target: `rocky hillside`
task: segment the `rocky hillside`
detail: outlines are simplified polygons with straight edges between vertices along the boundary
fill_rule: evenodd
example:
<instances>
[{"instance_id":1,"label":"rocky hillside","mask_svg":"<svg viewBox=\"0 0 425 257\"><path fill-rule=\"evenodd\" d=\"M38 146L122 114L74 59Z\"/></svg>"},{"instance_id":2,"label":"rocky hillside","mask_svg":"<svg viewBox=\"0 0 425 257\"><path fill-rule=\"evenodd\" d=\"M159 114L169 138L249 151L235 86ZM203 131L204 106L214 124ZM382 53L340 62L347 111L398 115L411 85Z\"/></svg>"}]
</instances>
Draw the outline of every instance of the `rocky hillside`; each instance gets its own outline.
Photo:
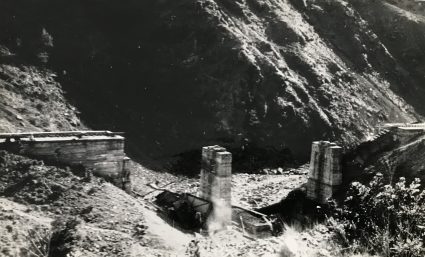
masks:
<instances>
[{"instance_id":1,"label":"rocky hillside","mask_svg":"<svg viewBox=\"0 0 425 257\"><path fill-rule=\"evenodd\" d=\"M65 97L61 86L56 80L57 75L52 71L35 66L23 63L12 53L6 48L0 46L0 133L9 132L40 131L69 130L74 130L82 127L78 115L78 111L68 101Z\"/></svg>"},{"instance_id":2,"label":"rocky hillside","mask_svg":"<svg viewBox=\"0 0 425 257\"><path fill-rule=\"evenodd\" d=\"M219 143L231 149L237 160L246 160L252 149L261 150L264 156L257 156L256 163L275 155L281 160L291 156L302 161L307 159L311 140L323 139L336 140L345 145L366 138L376 124L383 122L411 122L421 118L425 112L423 83L425 70L421 61L424 55L423 20L421 16L382 1L340 0L329 1L323 0L180 0L116 1L91 0L87 1L43 0L35 2L4 0L0 3L0 30L7 32L0 35L0 42L12 52L33 64L42 63L58 74L58 80L81 112L81 117L93 128L125 131L131 139L131 152L145 160L159 160L195 150L206 144Z\"/></svg>"}]
</instances>

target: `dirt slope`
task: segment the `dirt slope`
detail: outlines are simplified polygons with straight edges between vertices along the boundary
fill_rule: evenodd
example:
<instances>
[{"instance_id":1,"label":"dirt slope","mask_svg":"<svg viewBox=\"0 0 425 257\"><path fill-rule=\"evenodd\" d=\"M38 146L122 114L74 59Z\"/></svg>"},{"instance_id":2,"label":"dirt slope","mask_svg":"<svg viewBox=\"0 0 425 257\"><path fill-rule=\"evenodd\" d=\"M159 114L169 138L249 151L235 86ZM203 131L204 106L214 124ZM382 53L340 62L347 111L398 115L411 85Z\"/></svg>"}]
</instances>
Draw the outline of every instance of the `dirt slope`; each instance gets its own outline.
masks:
<instances>
[{"instance_id":1,"label":"dirt slope","mask_svg":"<svg viewBox=\"0 0 425 257\"><path fill-rule=\"evenodd\" d=\"M0 151L0 216L0 228L2 232L0 238L0 250L2 256L16 256L16 252L24 256L29 251L35 251L50 248L42 252L47 256L156 256L162 253L168 253L179 250L184 252L188 239L182 244L170 242L163 232L153 228L148 228L147 224L155 224L159 218L145 213L151 213L141 202L112 185L96 178L91 181L87 181L83 178L76 176L69 170L45 165L40 162ZM185 236L170 226L163 226L167 234L179 237L184 240ZM36 256L45 256L40 254Z\"/></svg>"}]
</instances>

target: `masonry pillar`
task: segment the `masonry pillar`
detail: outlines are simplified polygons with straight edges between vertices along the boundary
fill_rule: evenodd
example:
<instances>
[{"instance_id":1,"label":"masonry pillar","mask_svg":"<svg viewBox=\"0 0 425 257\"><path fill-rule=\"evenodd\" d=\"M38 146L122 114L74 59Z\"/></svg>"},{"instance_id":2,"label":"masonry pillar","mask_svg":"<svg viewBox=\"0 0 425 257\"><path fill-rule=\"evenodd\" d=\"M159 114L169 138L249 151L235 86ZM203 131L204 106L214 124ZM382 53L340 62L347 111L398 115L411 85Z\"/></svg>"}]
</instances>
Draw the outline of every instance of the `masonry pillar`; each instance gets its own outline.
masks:
<instances>
[{"instance_id":1,"label":"masonry pillar","mask_svg":"<svg viewBox=\"0 0 425 257\"><path fill-rule=\"evenodd\" d=\"M225 148L215 145L217 146L208 146L202 148L202 159L200 185L200 197L212 202L214 210L214 215L220 216L220 221L229 224L231 221L231 172L232 156L230 152L227 152Z\"/></svg>"},{"instance_id":2,"label":"masonry pillar","mask_svg":"<svg viewBox=\"0 0 425 257\"><path fill-rule=\"evenodd\" d=\"M338 189L342 182L342 171L341 166L342 148L333 143L326 141L316 141L318 142L313 142L312 147L310 165L309 177L307 185L307 197L320 203L327 203L328 198L332 197L333 193Z\"/></svg>"},{"instance_id":3,"label":"masonry pillar","mask_svg":"<svg viewBox=\"0 0 425 257\"><path fill-rule=\"evenodd\" d=\"M124 157L123 161L122 180L122 189L126 192L130 194L132 193L131 178L130 159L131 158L125 157Z\"/></svg>"}]
</instances>

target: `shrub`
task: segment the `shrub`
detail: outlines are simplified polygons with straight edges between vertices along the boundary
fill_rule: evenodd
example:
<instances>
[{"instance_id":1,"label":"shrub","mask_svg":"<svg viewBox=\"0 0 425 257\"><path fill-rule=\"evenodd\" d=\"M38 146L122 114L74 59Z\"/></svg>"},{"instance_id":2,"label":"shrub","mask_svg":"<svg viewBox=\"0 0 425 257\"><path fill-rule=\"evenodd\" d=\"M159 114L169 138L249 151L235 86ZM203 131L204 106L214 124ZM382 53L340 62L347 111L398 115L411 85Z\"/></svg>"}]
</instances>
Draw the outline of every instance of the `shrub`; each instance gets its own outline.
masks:
<instances>
[{"instance_id":1,"label":"shrub","mask_svg":"<svg viewBox=\"0 0 425 257\"><path fill-rule=\"evenodd\" d=\"M22 256L46 257L48 257L49 256L51 236L52 236L51 230L46 228L40 227L36 227L36 228L29 230L27 236L26 234L26 239L29 244L30 245L26 248L22 248L21 250L22 252Z\"/></svg>"},{"instance_id":2,"label":"shrub","mask_svg":"<svg viewBox=\"0 0 425 257\"><path fill-rule=\"evenodd\" d=\"M366 250L373 254L379 254L383 256L412 257L425 256L425 191L420 189L420 180L416 179L407 185L405 178L400 178L398 182L394 185L384 185L382 174L378 174L374 178L367 186L357 182L354 182L348 192L347 197L342 206L336 209L336 217L342 224L341 235L344 240L351 245L357 245L360 250Z\"/></svg>"}]
</instances>

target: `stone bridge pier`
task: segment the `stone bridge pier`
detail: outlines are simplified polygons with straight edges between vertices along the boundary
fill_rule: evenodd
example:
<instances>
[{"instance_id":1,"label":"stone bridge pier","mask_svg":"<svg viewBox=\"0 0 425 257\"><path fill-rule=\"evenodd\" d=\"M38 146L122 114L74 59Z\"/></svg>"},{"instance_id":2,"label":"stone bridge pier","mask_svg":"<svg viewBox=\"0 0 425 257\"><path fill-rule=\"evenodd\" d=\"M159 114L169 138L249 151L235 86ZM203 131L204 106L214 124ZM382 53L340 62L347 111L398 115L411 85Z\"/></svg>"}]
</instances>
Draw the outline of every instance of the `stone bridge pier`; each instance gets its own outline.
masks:
<instances>
[{"instance_id":1,"label":"stone bridge pier","mask_svg":"<svg viewBox=\"0 0 425 257\"><path fill-rule=\"evenodd\" d=\"M213 203L214 214L215 218L226 224L230 224L232 219L231 202L231 188L232 180L231 182L232 168L232 154L222 147L215 145L217 146L208 146L202 148L202 160L200 180L200 197Z\"/></svg>"},{"instance_id":2,"label":"stone bridge pier","mask_svg":"<svg viewBox=\"0 0 425 257\"><path fill-rule=\"evenodd\" d=\"M322 203L326 203L327 201L339 187L342 183L342 171L341 166L342 152L342 148L334 143L326 141L317 141L312 143L310 166L309 175L307 186L307 197L312 200Z\"/></svg>"}]
</instances>

